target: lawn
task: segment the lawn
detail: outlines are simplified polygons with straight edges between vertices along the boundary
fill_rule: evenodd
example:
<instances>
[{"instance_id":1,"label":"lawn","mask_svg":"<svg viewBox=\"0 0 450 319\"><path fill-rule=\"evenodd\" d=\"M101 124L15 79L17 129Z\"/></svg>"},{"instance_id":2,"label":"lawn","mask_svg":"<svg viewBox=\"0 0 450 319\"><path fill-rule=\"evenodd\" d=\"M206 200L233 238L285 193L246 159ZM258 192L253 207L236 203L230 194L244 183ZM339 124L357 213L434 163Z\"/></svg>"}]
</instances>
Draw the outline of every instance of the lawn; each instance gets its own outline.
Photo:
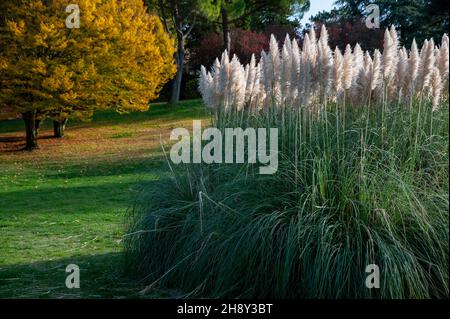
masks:
<instances>
[{"instance_id":1,"label":"lawn","mask_svg":"<svg viewBox=\"0 0 450 319\"><path fill-rule=\"evenodd\" d=\"M167 172L160 143L167 143L171 128L179 127L192 128L192 119L207 119L207 114L199 100L182 102L178 108L170 107L165 104L154 104L148 112L122 115L111 112L97 113L91 122L69 122L65 137L61 140L52 138L51 123L45 121L40 132L39 149L33 152L20 151L24 141L23 124L20 120L0 121L0 298L114 298L137 297L142 284L123 277L121 273L121 255L125 213L132 204L142 185L150 185ZM65 267L71 263L77 264L81 271L81 289L67 289L65 285ZM167 292L154 292L159 296L164 296Z\"/></svg>"}]
</instances>

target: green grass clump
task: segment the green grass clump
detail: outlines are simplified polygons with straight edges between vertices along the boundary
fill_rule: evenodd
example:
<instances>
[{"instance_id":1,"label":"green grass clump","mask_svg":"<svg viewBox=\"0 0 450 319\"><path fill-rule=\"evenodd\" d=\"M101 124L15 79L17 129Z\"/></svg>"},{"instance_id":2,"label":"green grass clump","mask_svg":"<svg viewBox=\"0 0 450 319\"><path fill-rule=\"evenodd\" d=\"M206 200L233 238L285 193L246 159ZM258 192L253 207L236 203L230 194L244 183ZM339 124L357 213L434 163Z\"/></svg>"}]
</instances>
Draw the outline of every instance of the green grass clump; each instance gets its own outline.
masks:
<instances>
[{"instance_id":1,"label":"green grass clump","mask_svg":"<svg viewBox=\"0 0 450 319\"><path fill-rule=\"evenodd\" d=\"M177 289L186 297L279 298L413 298L448 297L449 220L448 215L448 111L446 107L433 113L430 105L417 102L410 108L383 106L360 108L329 106L327 110L312 114L302 110L288 108L255 114L232 112L218 116L214 124L222 129L226 127L279 127L279 170L273 175L258 175L258 165L241 164L187 165L181 170L175 170L172 178L159 180L156 186L143 192L130 215L125 245L127 271L146 281L150 287ZM378 264L380 271L380 289L368 289L364 283L368 274L364 271L369 264Z\"/></svg>"}]
</instances>

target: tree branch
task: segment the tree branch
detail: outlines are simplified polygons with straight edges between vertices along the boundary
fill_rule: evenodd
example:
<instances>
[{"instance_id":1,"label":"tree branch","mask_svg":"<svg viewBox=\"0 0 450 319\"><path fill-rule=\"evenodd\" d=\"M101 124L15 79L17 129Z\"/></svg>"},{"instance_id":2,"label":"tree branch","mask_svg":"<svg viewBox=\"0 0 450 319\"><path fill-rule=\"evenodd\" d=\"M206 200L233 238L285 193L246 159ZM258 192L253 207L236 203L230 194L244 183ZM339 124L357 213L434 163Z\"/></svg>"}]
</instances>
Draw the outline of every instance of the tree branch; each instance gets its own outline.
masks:
<instances>
[{"instance_id":1,"label":"tree branch","mask_svg":"<svg viewBox=\"0 0 450 319\"><path fill-rule=\"evenodd\" d=\"M161 12L161 16L163 21L164 28L166 29L166 32L170 34L170 30L168 26L167 19L165 12L164 5L162 0L158 0L158 4Z\"/></svg>"}]
</instances>

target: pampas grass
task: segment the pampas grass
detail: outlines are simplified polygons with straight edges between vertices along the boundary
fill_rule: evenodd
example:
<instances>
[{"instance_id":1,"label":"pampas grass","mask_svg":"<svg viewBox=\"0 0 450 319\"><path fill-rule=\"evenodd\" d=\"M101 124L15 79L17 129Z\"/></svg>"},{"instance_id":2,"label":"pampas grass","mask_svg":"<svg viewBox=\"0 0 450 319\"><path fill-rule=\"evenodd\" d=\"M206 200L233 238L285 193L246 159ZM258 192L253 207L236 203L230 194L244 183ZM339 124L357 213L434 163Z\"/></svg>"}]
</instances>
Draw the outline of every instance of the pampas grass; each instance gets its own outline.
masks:
<instances>
[{"instance_id":1,"label":"pampas grass","mask_svg":"<svg viewBox=\"0 0 450 319\"><path fill-rule=\"evenodd\" d=\"M179 297L276 298L448 298L449 291L448 108L444 107L448 98L442 84L448 82L448 59L444 55L448 47L448 37L444 37L438 50L432 40L427 41L420 53L414 41L410 51L399 47L395 29L386 30L384 52L376 50L373 54L348 46L343 55L337 47L333 52L326 43L327 33L322 29L318 40L313 30L306 36L301 51L295 40L286 39L281 49L272 36L269 53L263 52L258 63L254 58L244 68L235 57L230 60L226 51L209 72L202 67L199 85L205 103L213 113L213 126L223 132L228 127L279 128L279 169L274 175L260 175L255 164L189 164L173 169L170 177L145 190L130 213L124 242L126 270L142 280L149 290L153 288L170 289ZM367 289L365 267L374 263L380 267L380 289Z\"/></svg>"},{"instance_id":2,"label":"pampas grass","mask_svg":"<svg viewBox=\"0 0 450 319\"><path fill-rule=\"evenodd\" d=\"M414 105L411 113L396 108L384 116L384 125L380 122L382 108L347 108L346 129L336 118L337 110L332 106L328 115L318 118L308 116L306 110L286 109L283 115L291 121L263 114L253 115L240 122L241 113L215 126L222 130L226 127L279 127L279 171L273 175L259 175L257 166L246 164L187 165L175 170L173 175L144 190L129 217L127 234L124 241L127 272L143 280L143 286L171 291L181 298L448 298L448 252L448 108L440 108L433 112L430 104ZM380 267L380 289L369 289L365 286L366 266L373 263ZM383 129L386 135L381 139Z\"/></svg>"},{"instance_id":3,"label":"pampas grass","mask_svg":"<svg viewBox=\"0 0 450 319\"><path fill-rule=\"evenodd\" d=\"M431 87L433 73L438 69L444 88L441 98L448 99L448 79L449 43L448 36L444 35L440 47L435 46L433 39L425 41L419 54L416 42L412 43L410 50L399 46L398 36L393 26L385 31L383 54L377 50L372 54L363 51L358 43L354 48L347 44L343 55L337 48L333 51L328 44L328 34L324 25L317 40L314 28L305 36L302 49L298 48L297 42L286 37L284 44L280 49L275 37L271 36L269 52L262 52L260 62L243 67L239 65L237 57L234 56L230 67L227 52L223 54L220 67L214 66L212 73L202 71L200 75L200 91L207 105L228 109L231 101L238 101L238 108L254 104L258 99L258 106L252 105L251 109L258 110L275 106L282 107L286 106L319 109L318 105L325 104L345 98L345 105L363 105L368 102L366 97L370 97L369 104L378 104L387 101L406 105L415 98L431 100L430 91L440 91ZM222 81L234 83L232 88L226 87L224 82L217 86L214 77L225 77ZM239 69L234 72L217 72L216 69L230 69ZM259 76L254 76L253 72L243 72L244 68L252 71L259 69ZM262 87L263 92L253 89ZM211 97L217 97L215 101L211 101ZM242 91L246 92L243 98Z\"/></svg>"},{"instance_id":4,"label":"pampas grass","mask_svg":"<svg viewBox=\"0 0 450 319\"><path fill-rule=\"evenodd\" d=\"M442 81L440 73L438 67L435 67L432 73L431 78L431 87L432 107L435 111L438 107L440 102L442 87Z\"/></svg>"}]
</instances>

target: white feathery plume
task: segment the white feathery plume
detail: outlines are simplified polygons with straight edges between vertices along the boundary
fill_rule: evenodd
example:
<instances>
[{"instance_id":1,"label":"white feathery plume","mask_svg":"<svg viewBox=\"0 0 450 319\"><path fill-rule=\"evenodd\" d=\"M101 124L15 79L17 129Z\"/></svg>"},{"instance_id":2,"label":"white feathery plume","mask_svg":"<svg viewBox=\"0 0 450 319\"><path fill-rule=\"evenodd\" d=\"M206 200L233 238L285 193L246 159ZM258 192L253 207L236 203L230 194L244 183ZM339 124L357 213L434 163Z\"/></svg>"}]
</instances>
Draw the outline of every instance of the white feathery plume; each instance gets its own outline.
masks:
<instances>
[{"instance_id":1,"label":"white feathery plume","mask_svg":"<svg viewBox=\"0 0 450 319\"><path fill-rule=\"evenodd\" d=\"M315 30L313 26L311 26L309 34L310 46L310 55L311 63L312 63L314 67L317 61L317 39Z\"/></svg>"},{"instance_id":2,"label":"white feathery plume","mask_svg":"<svg viewBox=\"0 0 450 319\"><path fill-rule=\"evenodd\" d=\"M403 91L405 96L409 101L415 94L415 91L418 72L419 68L420 56L416 42L414 38L413 40L410 53L408 59L407 63L408 63L406 74L404 81L404 87Z\"/></svg>"},{"instance_id":3,"label":"white feathery plume","mask_svg":"<svg viewBox=\"0 0 450 319\"><path fill-rule=\"evenodd\" d=\"M310 50L311 44L310 39L308 34L306 34L303 40L303 44L302 49L300 52L300 71L298 85L298 93L301 99L301 103L303 102L305 95L306 87L310 85L311 78L310 69L311 71Z\"/></svg>"},{"instance_id":4,"label":"white feathery plume","mask_svg":"<svg viewBox=\"0 0 450 319\"><path fill-rule=\"evenodd\" d=\"M292 49L292 61L291 82L291 92L293 103L297 103L296 102L298 98L298 87L300 79L300 50L297 42L295 38L294 40L293 38L291 47Z\"/></svg>"},{"instance_id":5,"label":"white feathery plume","mask_svg":"<svg viewBox=\"0 0 450 319\"><path fill-rule=\"evenodd\" d=\"M383 77L386 82L390 82L395 75L397 62L396 60L397 56L397 48L398 44L395 39L392 39L391 33L387 28L384 35L383 63Z\"/></svg>"},{"instance_id":6,"label":"white feathery plume","mask_svg":"<svg viewBox=\"0 0 450 319\"><path fill-rule=\"evenodd\" d=\"M391 79L395 79L398 71L399 61L399 49L400 45L399 44L398 35L394 25L391 25L389 33L392 41L392 46L391 51L392 49L393 63L393 67L391 71L391 76L390 74ZM390 83L389 89L389 93L392 98L395 98L397 92L399 88L399 83L395 81L392 83Z\"/></svg>"},{"instance_id":7,"label":"white feathery plume","mask_svg":"<svg viewBox=\"0 0 450 319\"><path fill-rule=\"evenodd\" d=\"M351 88L353 81L354 74L353 69L353 56L351 46L347 44L344 55L343 62L343 78L344 88L345 90L349 90Z\"/></svg>"},{"instance_id":8,"label":"white feathery plume","mask_svg":"<svg viewBox=\"0 0 450 319\"><path fill-rule=\"evenodd\" d=\"M352 104L365 105L367 98L380 98L383 94L383 78L390 99L398 98L398 102L405 103L418 94L432 102L433 110L437 109L442 98L448 98L449 56L449 39L447 35L443 36L441 46L435 47L433 39L425 41L420 53L414 39L409 55L405 48L399 49L397 33L393 27L385 31L384 51L382 56L379 50L374 51L373 57L367 52L363 52L358 43L352 51L351 45L347 45L343 56L338 47L332 52L328 44L328 34L326 28L322 26L320 37L317 41L314 29L304 36L303 51L299 49L297 41L286 36L281 52L275 38L271 36L269 52L262 52L260 62L256 63L255 55L252 56L249 64L243 66L235 55L231 60L226 50L222 55L220 61L216 59L210 71L202 66L199 75L199 89L206 106L210 108L222 108L226 111L232 107L240 110L244 107L248 107L250 111L256 111L269 106L294 105L315 108L329 100L340 101L343 92L348 91Z\"/></svg>"},{"instance_id":9,"label":"white feathery plume","mask_svg":"<svg viewBox=\"0 0 450 319\"><path fill-rule=\"evenodd\" d=\"M438 58L440 51L439 47L437 46L435 46L434 49L434 55L436 59Z\"/></svg>"},{"instance_id":10,"label":"white feathery plume","mask_svg":"<svg viewBox=\"0 0 450 319\"><path fill-rule=\"evenodd\" d=\"M312 77L311 73L312 65L310 62L309 57L306 50L301 53L300 73L299 94L301 99L301 103L303 107L308 107L311 97L311 87Z\"/></svg>"},{"instance_id":11,"label":"white feathery plume","mask_svg":"<svg viewBox=\"0 0 450 319\"><path fill-rule=\"evenodd\" d=\"M362 103L364 103L364 102L369 95L371 90L371 74L373 65L373 61L368 51L366 51L364 55L364 65L360 70L359 74L358 79L359 82L357 84L359 88L360 94L360 95L356 97L356 100Z\"/></svg>"},{"instance_id":12,"label":"white feathery plume","mask_svg":"<svg viewBox=\"0 0 450 319\"><path fill-rule=\"evenodd\" d=\"M244 105L245 101L246 85L245 70L239 61L236 55L234 54L230 64L230 77L228 81L229 85L229 92L231 100L230 101L230 106L235 106L239 111Z\"/></svg>"},{"instance_id":13,"label":"white feathery plume","mask_svg":"<svg viewBox=\"0 0 450 319\"><path fill-rule=\"evenodd\" d=\"M280 73L281 69L280 52L279 46L277 41L274 35L272 33L270 40L270 45L269 56L271 60L272 64L272 71L274 76L274 80L279 80Z\"/></svg>"},{"instance_id":14,"label":"white feathery plume","mask_svg":"<svg viewBox=\"0 0 450 319\"><path fill-rule=\"evenodd\" d=\"M309 35L310 41L314 43L315 42L317 41L316 33L314 27L315 26L311 26L309 31Z\"/></svg>"},{"instance_id":15,"label":"white feathery plume","mask_svg":"<svg viewBox=\"0 0 450 319\"><path fill-rule=\"evenodd\" d=\"M322 27L318 44L318 68L319 80L321 85L322 94L326 96L330 88L331 82L331 77L333 65L333 57L332 52L328 44L328 32L323 24Z\"/></svg>"},{"instance_id":16,"label":"white feathery plume","mask_svg":"<svg viewBox=\"0 0 450 319\"><path fill-rule=\"evenodd\" d=\"M201 94L206 106L210 108L211 108L215 107L214 102L211 95L212 91L212 87L211 86L212 82L212 78L209 72L207 72L205 67L202 64L201 69L199 83L199 90Z\"/></svg>"},{"instance_id":17,"label":"white feathery plume","mask_svg":"<svg viewBox=\"0 0 450 319\"><path fill-rule=\"evenodd\" d=\"M439 67L441 74L442 79L443 77L443 94L447 99L449 96L449 54L450 42L448 34L444 34L442 38L441 49L439 63Z\"/></svg>"},{"instance_id":18,"label":"white feathery plume","mask_svg":"<svg viewBox=\"0 0 450 319\"><path fill-rule=\"evenodd\" d=\"M272 61L269 55L263 51L262 50L260 62L261 68L261 80L265 94L265 103L264 107L268 107L272 104L273 98L273 81L274 83L273 74L273 70Z\"/></svg>"},{"instance_id":19,"label":"white feathery plume","mask_svg":"<svg viewBox=\"0 0 450 319\"><path fill-rule=\"evenodd\" d=\"M445 90L444 95L448 95L449 70L449 49L448 36L444 35L442 43L437 58L437 66L440 72L440 74L443 80L443 85Z\"/></svg>"},{"instance_id":20,"label":"white feathery plume","mask_svg":"<svg viewBox=\"0 0 450 319\"><path fill-rule=\"evenodd\" d=\"M289 34L286 34L286 35L283 46L286 46L287 49L290 54L292 53L292 44Z\"/></svg>"},{"instance_id":21,"label":"white feathery plume","mask_svg":"<svg viewBox=\"0 0 450 319\"><path fill-rule=\"evenodd\" d=\"M370 80L370 74L372 69L373 63L372 57L368 51L367 50L364 54L364 65L362 69L363 74L363 78L366 85L367 85L369 80Z\"/></svg>"},{"instance_id":22,"label":"white feathery plume","mask_svg":"<svg viewBox=\"0 0 450 319\"><path fill-rule=\"evenodd\" d=\"M449 45L450 47L450 42L448 34L444 34L442 38L442 44L446 43L448 47Z\"/></svg>"},{"instance_id":23,"label":"white feathery plume","mask_svg":"<svg viewBox=\"0 0 450 319\"><path fill-rule=\"evenodd\" d=\"M317 38L315 30L313 26L312 25L309 34L309 38L310 42L309 46L308 59L311 63L310 68L311 80L309 84L311 88L311 92L309 93L313 94L319 91L318 58L318 45ZM308 99L309 101L309 96Z\"/></svg>"},{"instance_id":24,"label":"white feathery plume","mask_svg":"<svg viewBox=\"0 0 450 319\"><path fill-rule=\"evenodd\" d=\"M364 66L364 53L359 43L357 43L354 48L353 53L354 57L353 68L355 73L357 74Z\"/></svg>"},{"instance_id":25,"label":"white feathery plume","mask_svg":"<svg viewBox=\"0 0 450 319\"><path fill-rule=\"evenodd\" d=\"M398 33L397 32L394 25L391 25L390 29L389 31L392 42L393 48L397 51L399 47Z\"/></svg>"},{"instance_id":26,"label":"white feathery plume","mask_svg":"<svg viewBox=\"0 0 450 319\"><path fill-rule=\"evenodd\" d=\"M287 101L291 100L290 92L292 91L290 87L291 87L292 72L292 53L291 40L287 34L282 50L281 69L281 73L280 77L282 94L282 100Z\"/></svg>"},{"instance_id":27,"label":"white feathery plume","mask_svg":"<svg viewBox=\"0 0 450 319\"><path fill-rule=\"evenodd\" d=\"M425 40L424 44L420 53L420 58L418 74L418 81L419 89L424 90L430 86L431 77L434 69L435 63L434 47L434 43L433 39Z\"/></svg>"},{"instance_id":28,"label":"white feathery plume","mask_svg":"<svg viewBox=\"0 0 450 319\"><path fill-rule=\"evenodd\" d=\"M360 45L357 43L353 51L353 81L352 85L350 89L350 93L353 101L356 102L361 95L362 86L363 81L362 77L364 77L364 54Z\"/></svg>"},{"instance_id":29,"label":"white feathery plume","mask_svg":"<svg viewBox=\"0 0 450 319\"><path fill-rule=\"evenodd\" d=\"M271 77L273 73L271 70L272 69L271 62L267 55L265 51L262 51L261 54L260 63L262 68L261 69L261 75L262 82L264 86L265 91L270 91L270 83L272 82L272 78Z\"/></svg>"},{"instance_id":30,"label":"white feathery plume","mask_svg":"<svg viewBox=\"0 0 450 319\"><path fill-rule=\"evenodd\" d=\"M328 43L329 37L328 32L324 24L321 27L319 42L320 43L328 45Z\"/></svg>"},{"instance_id":31,"label":"white feathery plume","mask_svg":"<svg viewBox=\"0 0 450 319\"><path fill-rule=\"evenodd\" d=\"M281 97L281 87L280 82L281 66L280 53L278 43L272 33L270 40L270 45L269 54L266 56L269 63L266 63L267 69L266 67L266 72L269 73L267 79L270 79L269 83L266 83L266 89L268 89L266 92L271 96L272 100L267 102L276 104L274 105L279 105Z\"/></svg>"},{"instance_id":32,"label":"white feathery plume","mask_svg":"<svg viewBox=\"0 0 450 319\"><path fill-rule=\"evenodd\" d=\"M256 87L257 93L255 102L256 106L256 108L258 111L264 108L267 103L266 101L267 97L265 86L264 72L265 68L263 56L264 52L261 53L261 58L257 66L258 70L257 71L257 77L255 80Z\"/></svg>"},{"instance_id":33,"label":"white feathery plume","mask_svg":"<svg viewBox=\"0 0 450 319\"><path fill-rule=\"evenodd\" d=\"M317 66L317 55L318 51L317 46L317 40L315 31L313 27L311 27L309 34L305 34L305 35L303 43L302 55L303 53L305 59L303 63L309 63L310 65L310 71L313 76Z\"/></svg>"},{"instance_id":34,"label":"white feathery plume","mask_svg":"<svg viewBox=\"0 0 450 319\"><path fill-rule=\"evenodd\" d=\"M370 87L372 91L376 90L380 86L382 77L382 57L380 52L377 48L374 52L374 57L370 74Z\"/></svg>"},{"instance_id":35,"label":"white feathery plume","mask_svg":"<svg viewBox=\"0 0 450 319\"><path fill-rule=\"evenodd\" d=\"M231 94L230 83L231 67L228 54L226 50L225 50L221 58L221 63L220 61L221 66L218 79L218 88L217 95L222 102L224 109L227 110L231 105Z\"/></svg>"},{"instance_id":36,"label":"white feathery plume","mask_svg":"<svg viewBox=\"0 0 450 319\"><path fill-rule=\"evenodd\" d=\"M344 87L343 83L344 81L344 69L343 64L344 58L341 52L338 47L336 47L334 53L334 64L333 77L333 81L335 96L337 98L340 96Z\"/></svg>"},{"instance_id":37,"label":"white feathery plume","mask_svg":"<svg viewBox=\"0 0 450 319\"><path fill-rule=\"evenodd\" d=\"M247 80L245 97L245 101L250 104L251 104L252 99L255 94L255 86L256 86L255 82L257 75L257 71L255 55L253 54L252 54L250 62L246 67L247 73Z\"/></svg>"},{"instance_id":38,"label":"white feathery plume","mask_svg":"<svg viewBox=\"0 0 450 319\"><path fill-rule=\"evenodd\" d=\"M407 49L403 47L399 52L399 56L397 69L396 80L396 87L400 89L398 91L397 93L400 98L404 93L403 91L406 86L407 86L405 82L405 81L409 80L407 79L408 67L408 54Z\"/></svg>"},{"instance_id":39,"label":"white feathery plume","mask_svg":"<svg viewBox=\"0 0 450 319\"><path fill-rule=\"evenodd\" d=\"M298 80L298 78L300 70L300 47L299 49L298 43L296 39L294 39L293 38L291 47L292 49L292 75L291 82L295 84Z\"/></svg>"},{"instance_id":40,"label":"white feathery plume","mask_svg":"<svg viewBox=\"0 0 450 319\"><path fill-rule=\"evenodd\" d=\"M304 55L304 59L303 63L307 63L305 62L308 61L308 63L313 64L313 57L314 59L312 52L315 51L311 48L312 44L312 43L308 34L305 34L305 36L303 42L302 52L301 52L303 57Z\"/></svg>"},{"instance_id":41,"label":"white feathery plume","mask_svg":"<svg viewBox=\"0 0 450 319\"><path fill-rule=\"evenodd\" d=\"M224 105L221 105L223 98L222 94L223 94L222 90L220 86L220 81L221 75L220 77L221 70L221 66L217 67L218 66L214 66L211 75L213 78L213 82L211 85L210 94L212 99L214 99L214 103L215 107L219 107Z\"/></svg>"},{"instance_id":42,"label":"white feathery plume","mask_svg":"<svg viewBox=\"0 0 450 319\"><path fill-rule=\"evenodd\" d=\"M219 60L220 59L216 58L213 64L212 71L211 70L212 75L216 74L216 72L220 72L221 65Z\"/></svg>"},{"instance_id":43,"label":"white feathery plume","mask_svg":"<svg viewBox=\"0 0 450 319\"><path fill-rule=\"evenodd\" d=\"M247 87L248 81L250 70L250 64L248 64L244 66L244 74L245 90L245 99L246 97L245 101L247 101L247 92L249 88Z\"/></svg>"},{"instance_id":44,"label":"white feathery plume","mask_svg":"<svg viewBox=\"0 0 450 319\"><path fill-rule=\"evenodd\" d=\"M437 110L438 109L441 97L442 86L442 81L440 73L438 68L434 67L432 72L431 75L431 81L430 79L431 85L431 89L432 105L433 111Z\"/></svg>"},{"instance_id":45,"label":"white feathery plume","mask_svg":"<svg viewBox=\"0 0 450 319\"><path fill-rule=\"evenodd\" d=\"M385 79L389 77L390 73L391 64L392 64L390 53L390 49L392 46L392 41L391 36L388 29L386 29L384 34L383 55L383 76Z\"/></svg>"},{"instance_id":46,"label":"white feathery plume","mask_svg":"<svg viewBox=\"0 0 450 319\"><path fill-rule=\"evenodd\" d=\"M221 66L220 62L218 58L216 58L212 68L211 75L213 78L211 97L215 99L216 102L220 100L219 95L221 94L222 90L220 87L219 79L220 79Z\"/></svg>"}]
</instances>

